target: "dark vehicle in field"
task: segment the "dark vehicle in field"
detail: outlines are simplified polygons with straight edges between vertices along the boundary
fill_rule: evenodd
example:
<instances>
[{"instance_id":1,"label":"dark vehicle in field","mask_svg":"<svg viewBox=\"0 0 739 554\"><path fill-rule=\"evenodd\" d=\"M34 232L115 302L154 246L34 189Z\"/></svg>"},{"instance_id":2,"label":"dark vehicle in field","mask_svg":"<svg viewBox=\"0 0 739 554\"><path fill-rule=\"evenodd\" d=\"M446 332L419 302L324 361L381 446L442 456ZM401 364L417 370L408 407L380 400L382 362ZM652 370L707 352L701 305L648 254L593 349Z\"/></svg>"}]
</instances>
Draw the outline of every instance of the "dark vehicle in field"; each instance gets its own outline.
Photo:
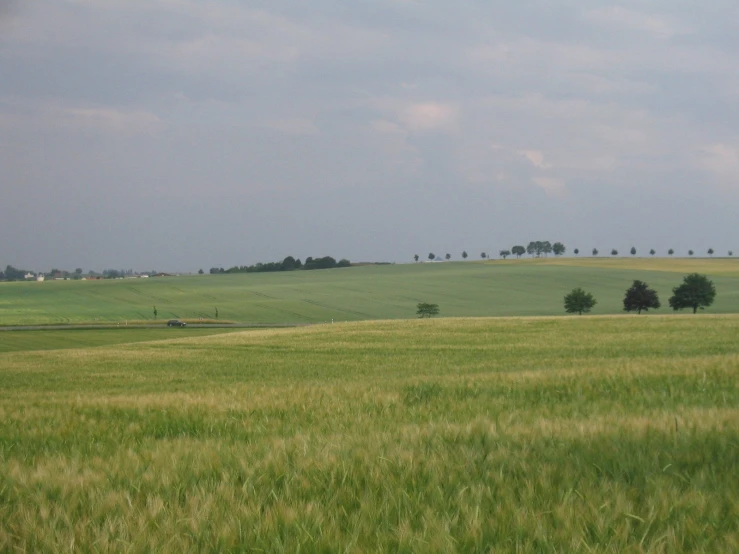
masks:
<instances>
[{"instance_id":1,"label":"dark vehicle in field","mask_svg":"<svg viewBox=\"0 0 739 554\"><path fill-rule=\"evenodd\" d=\"M168 327L186 327L187 324L185 322L178 320L170 320L166 323Z\"/></svg>"}]
</instances>

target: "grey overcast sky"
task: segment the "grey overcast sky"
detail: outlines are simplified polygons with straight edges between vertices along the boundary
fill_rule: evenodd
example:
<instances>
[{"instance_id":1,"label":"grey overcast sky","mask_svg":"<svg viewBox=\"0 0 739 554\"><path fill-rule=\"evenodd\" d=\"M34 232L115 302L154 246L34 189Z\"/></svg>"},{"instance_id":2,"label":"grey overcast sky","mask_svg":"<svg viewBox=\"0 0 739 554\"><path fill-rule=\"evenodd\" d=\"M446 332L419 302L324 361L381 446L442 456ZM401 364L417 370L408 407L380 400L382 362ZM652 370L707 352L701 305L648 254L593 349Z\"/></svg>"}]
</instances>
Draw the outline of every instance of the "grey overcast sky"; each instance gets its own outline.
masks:
<instances>
[{"instance_id":1,"label":"grey overcast sky","mask_svg":"<svg viewBox=\"0 0 739 554\"><path fill-rule=\"evenodd\" d=\"M189 271L298 257L331 255L358 261L410 261L413 254L469 252L474 257L533 240L563 241L570 250L639 250L676 248L677 253L739 250L739 3L735 0L544 1L448 0L0 0L0 263L34 270L126 268Z\"/></svg>"}]
</instances>

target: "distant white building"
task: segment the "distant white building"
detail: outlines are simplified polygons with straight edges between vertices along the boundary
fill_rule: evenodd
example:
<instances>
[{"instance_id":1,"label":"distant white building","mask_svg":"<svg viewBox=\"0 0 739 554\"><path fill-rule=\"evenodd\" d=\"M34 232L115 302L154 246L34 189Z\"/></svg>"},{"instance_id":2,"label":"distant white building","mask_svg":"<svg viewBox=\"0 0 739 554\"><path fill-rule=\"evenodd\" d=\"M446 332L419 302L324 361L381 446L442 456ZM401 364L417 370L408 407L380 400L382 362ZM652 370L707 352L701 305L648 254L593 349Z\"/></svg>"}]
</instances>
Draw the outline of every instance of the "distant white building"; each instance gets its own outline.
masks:
<instances>
[{"instance_id":1,"label":"distant white building","mask_svg":"<svg viewBox=\"0 0 739 554\"><path fill-rule=\"evenodd\" d=\"M35 276L31 273L28 273L23 277L27 280L33 280Z\"/></svg>"},{"instance_id":2,"label":"distant white building","mask_svg":"<svg viewBox=\"0 0 739 554\"><path fill-rule=\"evenodd\" d=\"M35 279L38 282L43 282L45 279L44 275L42 274L38 274Z\"/></svg>"}]
</instances>

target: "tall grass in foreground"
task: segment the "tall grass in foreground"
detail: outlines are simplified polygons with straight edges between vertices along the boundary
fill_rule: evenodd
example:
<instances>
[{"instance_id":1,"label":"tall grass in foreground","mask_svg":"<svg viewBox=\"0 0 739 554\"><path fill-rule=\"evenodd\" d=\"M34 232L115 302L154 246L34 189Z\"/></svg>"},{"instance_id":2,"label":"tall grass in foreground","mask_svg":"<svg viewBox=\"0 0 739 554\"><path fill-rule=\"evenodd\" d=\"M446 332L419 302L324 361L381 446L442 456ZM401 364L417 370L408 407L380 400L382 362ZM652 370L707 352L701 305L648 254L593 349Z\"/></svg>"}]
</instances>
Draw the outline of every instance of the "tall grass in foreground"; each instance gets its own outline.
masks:
<instances>
[{"instance_id":1,"label":"tall grass in foreground","mask_svg":"<svg viewBox=\"0 0 739 554\"><path fill-rule=\"evenodd\" d=\"M0 354L0 551L40 552L737 552L739 541L739 316L717 317L588 318L379 322L241 333L84 350Z\"/></svg>"}]
</instances>

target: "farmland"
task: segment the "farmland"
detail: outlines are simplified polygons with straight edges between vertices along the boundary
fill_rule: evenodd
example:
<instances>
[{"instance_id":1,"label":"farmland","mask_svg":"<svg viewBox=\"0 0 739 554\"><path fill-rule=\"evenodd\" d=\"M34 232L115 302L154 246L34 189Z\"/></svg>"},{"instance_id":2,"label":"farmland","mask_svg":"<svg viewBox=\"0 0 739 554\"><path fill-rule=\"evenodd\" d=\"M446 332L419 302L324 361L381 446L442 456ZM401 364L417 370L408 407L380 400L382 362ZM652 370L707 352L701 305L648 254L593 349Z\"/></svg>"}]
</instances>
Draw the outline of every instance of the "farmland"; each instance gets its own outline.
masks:
<instances>
[{"instance_id":1,"label":"farmland","mask_svg":"<svg viewBox=\"0 0 739 554\"><path fill-rule=\"evenodd\" d=\"M289 329L251 330L211 336L167 334L175 339L52 350L0 352L0 551L84 552L737 552L739 539L739 315L660 316L645 317L480 318L357 322ZM657 283L658 269L647 278Z\"/></svg>"},{"instance_id":2,"label":"farmland","mask_svg":"<svg viewBox=\"0 0 739 554\"><path fill-rule=\"evenodd\" d=\"M594 314L615 314L621 312L624 291L634 279L643 280L658 291L663 301L662 313L668 312L666 300L685 274L695 272L708 275L716 284L718 295L710 313L739 313L739 259L550 258L546 259L350 267L342 269L261 274L215 275L96 281L55 281L40 283L0 283L0 325L121 322L133 320L154 323L153 307L157 306L159 322L173 317L190 320L213 319L217 307L221 320L260 324L297 324L380 319L412 319L417 302L439 303L442 316L459 317L558 315L563 314L562 297L574 287L582 287L595 295L598 302Z\"/></svg>"}]
</instances>

